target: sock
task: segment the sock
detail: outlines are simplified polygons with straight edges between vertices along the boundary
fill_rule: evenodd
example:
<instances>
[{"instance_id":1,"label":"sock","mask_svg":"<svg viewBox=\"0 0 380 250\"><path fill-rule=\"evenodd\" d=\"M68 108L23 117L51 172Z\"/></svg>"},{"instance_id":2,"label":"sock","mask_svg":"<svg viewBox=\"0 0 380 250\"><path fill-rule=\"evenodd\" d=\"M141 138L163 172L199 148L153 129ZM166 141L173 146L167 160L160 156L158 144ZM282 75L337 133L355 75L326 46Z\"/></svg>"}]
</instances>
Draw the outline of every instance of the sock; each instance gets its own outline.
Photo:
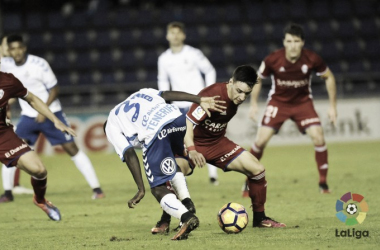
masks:
<instances>
[{"instance_id":1,"label":"sock","mask_svg":"<svg viewBox=\"0 0 380 250\"><path fill-rule=\"evenodd\" d=\"M315 158L316 160L319 173L319 184L326 184L327 179L328 165L328 153L326 144L322 144L324 145L316 146L315 147Z\"/></svg>"},{"instance_id":2,"label":"sock","mask_svg":"<svg viewBox=\"0 0 380 250\"><path fill-rule=\"evenodd\" d=\"M19 183L20 177L20 169L16 168L14 179L14 186L18 186L21 184Z\"/></svg>"},{"instance_id":3,"label":"sock","mask_svg":"<svg viewBox=\"0 0 380 250\"><path fill-rule=\"evenodd\" d=\"M171 219L171 218L170 214L169 214L163 210L163 215L162 213L161 220L159 221L164 221L170 223Z\"/></svg>"},{"instance_id":4,"label":"sock","mask_svg":"<svg viewBox=\"0 0 380 250\"><path fill-rule=\"evenodd\" d=\"M37 178L32 176L31 179L31 183L33 187L35 195L35 200L36 198L37 203L44 203L45 201L45 195L47 187L47 176L41 179L37 179Z\"/></svg>"},{"instance_id":5,"label":"sock","mask_svg":"<svg viewBox=\"0 0 380 250\"><path fill-rule=\"evenodd\" d=\"M215 166L208 164L207 165L208 170L209 178L214 178L216 181L218 178L217 168Z\"/></svg>"},{"instance_id":6,"label":"sock","mask_svg":"<svg viewBox=\"0 0 380 250\"><path fill-rule=\"evenodd\" d=\"M12 199L13 199L13 195L11 190L5 190L4 195L4 196L9 198Z\"/></svg>"},{"instance_id":7,"label":"sock","mask_svg":"<svg viewBox=\"0 0 380 250\"><path fill-rule=\"evenodd\" d=\"M174 194L167 194L161 199L160 204L162 208L165 212L178 219L181 219L181 216L188 211L184 205L178 200Z\"/></svg>"},{"instance_id":8,"label":"sock","mask_svg":"<svg viewBox=\"0 0 380 250\"><path fill-rule=\"evenodd\" d=\"M90 160L84 152L79 150L77 154L71 158L74 162L79 171L81 172L92 189L101 187L98 180L94 169L92 164Z\"/></svg>"},{"instance_id":9,"label":"sock","mask_svg":"<svg viewBox=\"0 0 380 250\"><path fill-rule=\"evenodd\" d=\"M267 190L266 185L267 187L267 183L265 179L265 169L264 171L250 178L249 178L248 182L249 190L249 195L251 199L253 210L255 212L263 212L264 210L264 205L266 201L266 196Z\"/></svg>"},{"instance_id":10,"label":"sock","mask_svg":"<svg viewBox=\"0 0 380 250\"><path fill-rule=\"evenodd\" d=\"M264 148L262 148L256 145L256 143L254 143L251 148L250 151L251 154L253 155L259 160L261 159L263 154Z\"/></svg>"},{"instance_id":11,"label":"sock","mask_svg":"<svg viewBox=\"0 0 380 250\"><path fill-rule=\"evenodd\" d=\"M177 172L173 178L173 179L169 181L174 190L178 197L181 201L186 198L190 198L190 196L186 182L186 180L184 174L181 172Z\"/></svg>"},{"instance_id":12,"label":"sock","mask_svg":"<svg viewBox=\"0 0 380 250\"><path fill-rule=\"evenodd\" d=\"M16 170L16 167L12 167L10 168L6 167L3 163L2 168L2 175L3 187L5 191L10 191L13 189L14 185L14 178Z\"/></svg>"},{"instance_id":13,"label":"sock","mask_svg":"<svg viewBox=\"0 0 380 250\"><path fill-rule=\"evenodd\" d=\"M98 194L104 193L103 192L101 188L94 188L93 191L94 192Z\"/></svg>"}]
</instances>

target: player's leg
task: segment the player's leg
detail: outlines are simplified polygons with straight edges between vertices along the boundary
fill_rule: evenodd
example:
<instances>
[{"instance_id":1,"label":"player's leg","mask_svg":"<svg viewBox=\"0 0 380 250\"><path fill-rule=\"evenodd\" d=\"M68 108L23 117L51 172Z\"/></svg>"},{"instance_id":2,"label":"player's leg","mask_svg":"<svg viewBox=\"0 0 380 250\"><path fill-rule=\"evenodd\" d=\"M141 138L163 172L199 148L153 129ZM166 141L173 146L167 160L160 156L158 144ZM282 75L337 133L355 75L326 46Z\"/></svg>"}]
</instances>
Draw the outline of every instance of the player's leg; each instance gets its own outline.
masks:
<instances>
[{"instance_id":1,"label":"player's leg","mask_svg":"<svg viewBox=\"0 0 380 250\"><path fill-rule=\"evenodd\" d=\"M105 197L105 196L100 186L96 173L92 164L90 160L86 154L83 151L79 150L77 146L74 141L73 141L61 144L63 149L70 155L75 165L85 178L87 182L93 190L93 194L92 198L95 199L100 199Z\"/></svg>"},{"instance_id":2,"label":"player's leg","mask_svg":"<svg viewBox=\"0 0 380 250\"><path fill-rule=\"evenodd\" d=\"M20 184L20 178L21 172L19 168L16 168L16 171L14 173L14 185L12 191L13 194L34 194L34 191L31 189L25 187Z\"/></svg>"},{"instance_id":3,"label":"player's leg","mask_svg":"<svg viewBox=\"0 0 380 250\"><path fill-rule=\"evenodd\" d=\"M316 161L319 174L319 186L321 194L330 193L330 191L327 184L328 162L328 152L326 144L324 139L323 130L321 126L310 126L310 127L306 129L306 132L310 137L314 145L315 153L315 159Z\"/></svg>"},{"instance_id":4,"label":"player's leg","mask_svg":"<svg viewBox=\"0 0 380 250\"><path fill-rule=\"evenodd\" d=\"M16 167L6 167L3 163L2 168L2 179L4 191L5 191L3 195L0 196L0 203L4 203L13 201L14 198L13 197L12 190L14 186L14 182L13 184L14 178L14 174L16 170Z\"/></svg>"},{"instance_id":5,"label":"player's leg","mask_svg":"<svg viewBox=\"0 0 380 250\"><path fill-rule=\"evenodd\" d=\"M255 156L258 160L260 160L263 154L264 149L267 144L272 137L276 132L274 128L266 126L260 126L258 130L255 141L252 145L250 151L251 154ZM247 178L244 187L243 185L242 196L245 197L249 197L248 184L248 180Z\"/></svg>"},{"instance_id":6,"label":"player's leg","mask_svg":"<svg viewBox=\"0 0 380 250\"><path fill-rule=\"evenodd\" d=\"M278 228L287 226L285 224L278 222L266 216L264 207L266 200L267 187L267 183L265 177L265 170L263 166L253 155L246 151L244 151L236 157L227 167L227 170L231 170L236 171L242 173L246 175L248 179L249 192L249 196L251 199L253 211L253 227L274 227Z\"/></svg>"},{"instance_id":7,"label":"player's leg","mask_svg":"<svg viewBox=\"0 0 380 250\"><path fill-rule=\"evenodd\" d=\"M44 123L40 124L41 131L49 141L53 145L61 145L64 150L70 155L75 165L85 178L87 182L93 190L93 194L92 198L97 199L104 198L105 196L100 186L99 182L92 164L90 160L87 156L83 151L79 150L72 136L64 133L55 128L54 124L50 120L46 120ZM69 126L64 113L61 111L55 113L56 117L62 122L66 125Z\"/></svg>"},{"instance_id":8,"label":"player's leg","mask_svg":"<svg viewBox=\"0 0 380 250\"><path fill-rule=\"evenodd\" d=\"M45 195L47 187L47 173L46 169L37 154L33 150L25 153L20 156L17 162L17 167L23 170L32 176L31 179L31 183L33 187L34 193L33 201L35 205L42 209L48 216L51 220L57 221L61 220L61 216L60 212L57 207L56 207L49 201L45 199Z\"/></svg>"},{"instance_id":9,"label":"player's leg","mask_svg":"<svg viewBox=\"0 0 380 250\"><path fill-rule=\"evenodd\" d=\"M219 185L218 178L217 168L214 166L210 164L207 164L208 172L210 180L210 183L216 186Z\"/></svg>"}]
</instances>

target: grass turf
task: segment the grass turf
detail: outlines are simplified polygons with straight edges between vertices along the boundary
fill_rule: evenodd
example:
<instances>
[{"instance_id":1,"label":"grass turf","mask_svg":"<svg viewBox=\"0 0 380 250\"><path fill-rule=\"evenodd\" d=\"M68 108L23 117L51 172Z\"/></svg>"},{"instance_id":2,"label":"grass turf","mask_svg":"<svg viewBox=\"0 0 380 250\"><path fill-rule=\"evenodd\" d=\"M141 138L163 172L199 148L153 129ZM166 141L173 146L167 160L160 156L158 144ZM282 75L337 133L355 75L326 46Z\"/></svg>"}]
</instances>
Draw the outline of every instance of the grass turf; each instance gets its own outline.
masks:
<instances>
[{"instance_id":1,"label":"grass turf","mask_svg":"<svg viewBox=\"0 0 380 250\"><path fill-rule=\"evenodd\" d=\"M188 240L177 242L169 241L174 232L167 236L150 234L150 230L160 218L161 212L160 206L150 193L147 185L144 200L134 209L129 209L126 202L135 195L136 187L127 167L120 162L116 154L89 154L106 195L104 200L91 200L91 190L68 156L64 155L42 158L49 172L47 198L59 207L63 218L61 222L51 222L44 213L34 206L30 195L16 195L14 203L0 204L0 249L135 249L230 249L369 249L377 249L380 244L380 218L379 213L380 201L378 193L380 189L380 142L329 144L329 159L330 167L328 181L333 194L321 196L318 192L318 176L314 160L314 151L312 146L267 147L262 161L267 171L268 190L266 208L267 215L288 225L286 229L252 229L250 212L250 223L242 233L234 235L226 235L218 226L216 216L218 209L228 202L242 203L249 211L250 199L240 197L244 176L233 172L225 173L219 172L220 186L209 185L206 169L196 169L193 175L187 178L190 192L197 209L197 215L200 220L200 227L192 232ZM349 191L363 195L369 206L367 217L362 225L346 226L335 217L335 202L344 194ZM336 230L353 230L358 231L368 231L370 236L359 239L353 237L336 237ZM22 173L21 183L25 186L30 187L28 174ZM172 219L171 228L177 227L177 219Z\"/></svg>"}]
</instances>

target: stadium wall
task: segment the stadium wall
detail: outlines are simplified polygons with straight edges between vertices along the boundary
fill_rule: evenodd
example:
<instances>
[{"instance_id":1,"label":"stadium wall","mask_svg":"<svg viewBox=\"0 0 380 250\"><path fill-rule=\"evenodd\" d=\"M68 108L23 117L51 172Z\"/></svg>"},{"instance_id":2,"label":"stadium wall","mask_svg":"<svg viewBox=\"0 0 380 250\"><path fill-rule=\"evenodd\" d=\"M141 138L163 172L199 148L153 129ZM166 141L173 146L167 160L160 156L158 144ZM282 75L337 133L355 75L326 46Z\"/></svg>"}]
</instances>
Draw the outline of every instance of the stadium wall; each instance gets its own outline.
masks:
<instances>
[{"instance_id":1,"label":"stadium wall","mask_svg":"<svg viewBox=\"0 0 380 250\"><path fill-rule=\"evenodd\" d=\"M338 101L338 115L337 126L333 127L330 123L327 116L327 112L329 105L328 101L315 101L315 106L322 123L326 137L327 142L369 141L374 140L380 140L380 99L347 99ZM107 113L101 113L97 114L82 114L68 115L68 119L78 134L76 141L81 148L86 151L99 152L113 152L113 148L108 142L103 132L103 124L107 117ZM249 147L254 140L258 125L248 118L249 107L248 102L240 107L238 113L229 124L228 129L228 137L241 145ZM301 134L293 122L287 121L283 126L277 135L272 138L269 145L281 145L310 144L310 139L306 136ZM37 152L47 154L63 153L62 149L58 147L53 148L42 136L36 145ZM262 117L266 103L259 103L260 109L258 117Z\"/></svg>"}]
</instances>

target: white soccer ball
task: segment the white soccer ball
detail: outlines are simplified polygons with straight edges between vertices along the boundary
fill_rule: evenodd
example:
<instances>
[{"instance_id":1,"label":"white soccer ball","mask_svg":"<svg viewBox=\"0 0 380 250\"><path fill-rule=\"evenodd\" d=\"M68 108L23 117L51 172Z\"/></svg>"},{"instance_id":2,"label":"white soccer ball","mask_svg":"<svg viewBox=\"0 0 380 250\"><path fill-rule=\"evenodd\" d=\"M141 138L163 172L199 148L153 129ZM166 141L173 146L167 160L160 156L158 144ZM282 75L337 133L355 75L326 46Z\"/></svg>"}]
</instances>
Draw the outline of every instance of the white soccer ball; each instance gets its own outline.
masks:
<instances>
[{"instance_id":1,"label":"white soccer ball","mask_svg":"<svg viewBox=\"0 0 380 250\"><path fill-rule=\"evenodd\" d=\"M354 215L357 211L357 206L354 204L348 204L346 209L347 213L351 214L349 215Z\"/></svg>"}]
</instances>

